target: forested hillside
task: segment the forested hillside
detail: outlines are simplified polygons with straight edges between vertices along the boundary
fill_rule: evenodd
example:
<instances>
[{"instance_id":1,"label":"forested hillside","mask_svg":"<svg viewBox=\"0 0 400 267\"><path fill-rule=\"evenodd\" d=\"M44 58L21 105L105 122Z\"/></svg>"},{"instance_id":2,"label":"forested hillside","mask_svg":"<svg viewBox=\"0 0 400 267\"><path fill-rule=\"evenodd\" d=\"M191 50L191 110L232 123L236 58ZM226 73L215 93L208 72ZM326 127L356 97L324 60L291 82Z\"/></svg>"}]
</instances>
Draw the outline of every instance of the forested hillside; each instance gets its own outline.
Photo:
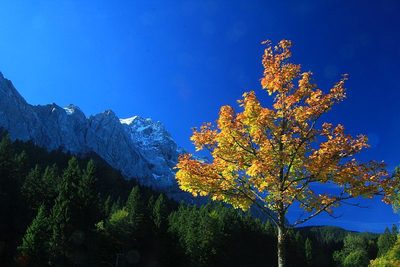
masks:
<instances>
[{"instance_id":1,"label":"forested hillside","mask_svg":"<svg viewBox=\"0 0 400 267\"><path fill-rule=\"evenodd\" d=\"M0 144L0 266L276 266L276 232L272 223L254 219L249 215L219 203L211 203L198 207L172 201L157 192L128 181L94 154L76 158L59 151L49 152L28 142L12 142L3 132ZM393 246L396 242L397 229L387 230L384 235L351 233L339 228L329 227L314 227L290 230L287 246L289 266L366 266L371 259L390 254L390 260L396 257Z\"/></svg>"}]
</instances>

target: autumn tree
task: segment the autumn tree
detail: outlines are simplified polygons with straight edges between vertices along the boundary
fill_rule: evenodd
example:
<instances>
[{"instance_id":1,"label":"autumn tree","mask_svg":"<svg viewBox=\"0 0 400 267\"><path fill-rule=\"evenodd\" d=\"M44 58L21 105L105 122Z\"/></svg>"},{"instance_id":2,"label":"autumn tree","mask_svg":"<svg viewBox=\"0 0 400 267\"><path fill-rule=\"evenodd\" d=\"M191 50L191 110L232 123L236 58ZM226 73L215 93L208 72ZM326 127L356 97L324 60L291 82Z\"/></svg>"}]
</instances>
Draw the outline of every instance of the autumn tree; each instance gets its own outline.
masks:
<instances>
[{"instance_id":1,"label":"autumn tree","mask_svg":"<svg viewBox=\"0 0 400 267\"><path fill-rule=\"evenodd\" d=\"M324 92L312 82L312 72L302 72L300 65L288 62L291 55L291 41L283 40L273 47L270 42L264 42L266 46L262 61L264 72L261 81L262 89L272 97L272 107L263 107L253 91L242 94L244 98L238 101L242 110L237 113L230 105L222 106L216 124L208 123L203 124L200 129L195 129L191 138L197 150L208 150L212 159L208 161L199 160L190 154L181 155L177 165L178 171L176 175L180 188L197 196L208 196L212 199L226 202L244 210L255 204L266 213L277 227L278 237L278 266L285 266L285 243L288 227L298 225L322 213L333 214L333 208L345 203L350 199L358 197L371 197L375 194L385 194L384 201L389 201L394 194L395 179L387 174L383 163L375 162L364 163L357 160L355 156L368 146L366 136L360 135L354 137L346 133L342 124L320 123L321 116L330 110L332 106L345 98L345 82L348 76L344 76L328 92ZM290 207L297 202L305 211L305 215L288 226L286 215ZM329 184L337 185L340 191L336 193L324 192L315 189L314 184L324 185Z\"/></svg>"}]
</instances>

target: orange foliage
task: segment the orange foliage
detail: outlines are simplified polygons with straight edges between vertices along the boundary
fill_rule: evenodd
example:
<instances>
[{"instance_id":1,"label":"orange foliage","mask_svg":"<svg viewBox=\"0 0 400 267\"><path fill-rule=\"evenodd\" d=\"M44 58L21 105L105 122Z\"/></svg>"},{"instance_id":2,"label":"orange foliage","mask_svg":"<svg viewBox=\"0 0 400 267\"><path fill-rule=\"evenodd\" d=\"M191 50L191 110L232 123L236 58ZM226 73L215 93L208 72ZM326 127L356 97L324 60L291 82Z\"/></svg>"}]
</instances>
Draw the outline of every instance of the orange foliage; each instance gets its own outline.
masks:
<instances>
[{"instance_id":1,"label":"orange foliage","mask_svg":"<svg viewBox=\"0 0 400 267\"><path fill-rule=\"evenodd\" d=\"M301 66L287 62L291 55L291 42L283 39L275 48L268 41L262 60L264 71L261 81L262 88L274 97L272 108L263 107L253 91L243 94L243 99L238 101L242 110L239 114L230 106L222 106L216 125L207 122L199 129L195 129L191 138L197 150L207 149L212 157L212 162L203 162L188 154L181 155L177 165L178 171L176 175L180 188L195 195L208 196L215 200L221 200L245 210L256 202L271 211L285 214L290 206L296 201L309 213L309 217L301 219L296 223L301 223L323 212L332 213L332 208L340 204L345 200L359 196L371 197L375 194L385 194L384 201L390 201L397 187L396 180L387 174L384 164L375 162L361 163L354 156L368 146L366 137L362 135L354 137L346 133L342 124L334 126L330 123L318 123L319 117L345 98L345 76L326 93L313 84L311 72L301 72ZM321 194L314 192L312 184L333 184L342 189L338 194Z\"/></svg>"}]
</instances>

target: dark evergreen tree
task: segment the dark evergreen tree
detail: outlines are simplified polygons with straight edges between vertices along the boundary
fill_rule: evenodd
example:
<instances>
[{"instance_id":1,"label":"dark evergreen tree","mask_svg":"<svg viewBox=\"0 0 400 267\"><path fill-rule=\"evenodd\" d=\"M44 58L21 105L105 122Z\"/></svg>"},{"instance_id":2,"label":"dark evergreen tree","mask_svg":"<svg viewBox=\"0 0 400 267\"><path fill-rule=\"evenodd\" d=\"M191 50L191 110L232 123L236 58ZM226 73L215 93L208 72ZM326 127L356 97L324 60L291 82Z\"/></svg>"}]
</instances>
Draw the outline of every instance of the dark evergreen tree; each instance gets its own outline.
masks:
<instances>
[{"instance_id":1,"label":"dark evergreen tree","mask_svg":"<svg viewBox=\"0 0 400 267\"><path fill-rule=\"evenodd\" d=\"M211 210L209 205L203 206L199 208L180 205L178 211L172 213L170 217L169 231L177 236L181 246L188 257L190 261L190 266L216 266L216 257L219 251L218 248L222 245L218 242L222 242L222 234L221 230L218 226L218 216L216 212Z\"/></svg>"},{"instance_id":2,"label":"dark evergreen tree","mask_svg":"<svg viewBox=\"0 0 400 267\"><path fill-rule=\"evenodd\" d=\"M365 237L359 235L353 234L348 234L344 240L344 244L342 250L335 252L333 256L335 261L341 266L346 267L364 267L368 266L370 260L368 256L368 243Z\"/></svg>"},{"instance_id":3,"label":"dark evergreen tree","mask_svg":"<svg viewBox=\"0 0 400 267\"><path fill-rule=\"evenodd\" d=\"M165 228L167 223L168 213L167 203L163 194L160 194L154 204L152 211L152 220L155 226L157 231L164 231Z\"/></svg>"},{"instance_id":4,"label":"dark evergreen tree","mask_svg":"<svg viewBox=\"0 0 400 267\"><path fill-rule=\"evenodd\" d=\"M15 253L17 245L25 228L25 217L24 202L20 193L20 189L23 177L25 176L27 171L25 166L26 154L24 153L16 153L8 135L4 135L0 141L0 263L8 263Z\"/></svg>"},{"instance_id":5,"label":"dark evergreen tree","mask_svg":"<svg viewBox=\"0 0 400 267\"><path fill-rule=\"evenodd\" d=\"M43 175L41 181L43 185L44 191L45 193L42 200L48 209L51 209L58 194L58 186L60 181L59 172L57 165L53 164L52 166L48 166L46 167Z\"/></svg>"},{"instance_id":6,"label":"dark evergreen tree","mask_svg":"<svg viewBox=\"0 0 400 267\"><path fill-rule=\"evenodd\" d=\"M46 215L46 209L44 205L41 205L38 209L37 215L27 229L22 241L22 243L18 248L19 254L18 261L25 266L35 266L40 267L48 265L48 244L50 235L49 228L49 221Z\"/></svg>"},{"instance_id":7,"label":"dark evergreen tree","mask_svg":"<svg viewBox=\"0 0 400 267\"><path fill-rule=\"evenodd\" d=\"M51 264L55 266L60 266L83 265L85 261L83 253L82 246L85 240L85 235L82 223L83 218L82 205L80 194L80 181L82 177L82 173L80 169L76 158L72 158L69 162L66 170L64 171L59 189L59 193L52 210L51 217L52 236L50 244L51 250Z\"/></svg>"},{"instance_id":8,"label":"dark evergreen tree","mask_svg":"<svg viewBox=\"0 0 400 267\"><path fill-rule=\"evenodd\" d=\"M112 199L110 195L109 194L103 204L103 213L105 218L107 218L111 215L113 202L112 203Z\"/></svg>"},{"instance_id":9,"label":"dark evergreen tree","mask_svg":"<svg viewBox=\"0 0 400 267\"><path fill-rule=\"evenodd\" d=\"M307 237L304 244L304 248L306 261L307 266L312 266L313 258L313 252L312 243L310 239L308 238Z\"/></svg>"},{"instance_id":10,"label":"dark evergreen tree","mask_svg":"<svg viewBox=\"0 0 400 267\"><path fill-rule=\"evenodd\" d=\"M46 187L42 180L42 173L38 164L29 173L25 179L21 189L22 196L23 196L27 205L31 210L36 211L41 205L44 201L46 194Z\"/></svg>"},{"instance_id":11,"label":"dark evergreen tree","mask_svg":"<svg viewBox=\"0 0 400 267\"><path fill-rule=\"evenodd\" d=\"M267 220L264 224L264 230L267 234L272 235L276 235L276 229L273 224L270 220Z\"/></svg>"},{"instance_id":12,"label":"dark evergreen tree","mask_svg":"<svg viewBox=\"0 0 400 267\"><path fill-rule=\"evenodd\" d=\"M79 182L78 193L80 205L80 215L81 221L79 224L83 231L88 231L94 227L95 223L100 220L100 202L98 194L95 189L96 189L95 166L94 161L90 160L87 164L86 168L83 173Z\"/></svg>"},{"instance_id":13,"label":"dark evergreen tree","mask_svg":"<svg viewBox=\"0 0 400 267\"><path fill-rule=\"evenodd\" d=\"M111 206L110 215L114 213L122 208L122 202L120 197L118 197L116 201L113 202Z\"/></svg>"},{"instance_id":14,"label":"dark evergreen tree","mask_svg":"<svg viewBox=\"0 0 400 267\"><path fill-rule=\"evenodd\" d=\"M148 216L151 217L152 217L152 212L154 207L155 201L154 195L153 194L149 197L147 205L147 210L149 211Z\"/></svg>"},{"instance_id":15,"label":"dark evergreen tree","mask_svg":"<svg viewBox=\"0 0 400 267\"><path fill-rule=\"evenodd\" d=\"M387 253L394 245L396 243L398 231L396 226L392 227L392 233L387 226L383 234L380 235L377 242L378 252L378 256L381 256Z\"/></svg>"},{"instance_id":16,"label":"dark evergreen tree","mask_svg":"<svg viewBox=\"0 0 400 267\"><path fill-rule=\"evenodd\" d=\"M138 186L134 186L136 187L133 187L128 197L125 207L128 214L129 221L132 225L137 233L141 231L144 224L144 220L145 210L143 200L140 192L140 188Z\"/></svg>"}]
</instances>

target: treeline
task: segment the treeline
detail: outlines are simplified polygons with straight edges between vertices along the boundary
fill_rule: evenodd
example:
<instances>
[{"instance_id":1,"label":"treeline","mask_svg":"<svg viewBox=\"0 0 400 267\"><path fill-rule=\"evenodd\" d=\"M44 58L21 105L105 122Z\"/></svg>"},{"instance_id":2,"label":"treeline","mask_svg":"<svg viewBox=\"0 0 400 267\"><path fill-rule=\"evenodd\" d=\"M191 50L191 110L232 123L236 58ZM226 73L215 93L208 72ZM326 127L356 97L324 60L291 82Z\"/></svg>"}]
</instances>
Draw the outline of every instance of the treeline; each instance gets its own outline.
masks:
<instances>
[{"instance_id":1,"label":"treeline","mask_svg":"<svg viewBox=\"0 0 400 267\"><path fill-rule=\"evenodd\" d=\"M397 239L398 231L397 227L393 225L392 231L386 229L384 233L380 235L378 239L370 239L370 235L366 234L347 234L344 240L342 249L334 252L333 257L339 266L349 267L364 266L370 266L371 260L376 258L376 256L383 257L394 245ZM376 262L371 266L390 267L395 267L400 266L399 264L391 265L381 265Z\"/></svg>"},{"instance_id":2,"label":"treeline","mask_svg":"<svg viewBox=\"0 0 400 267\"><path fill-rule=\"evenodd\" d=\"M0 140L0 266L188 266L276 266L276 231L271 223L255 219L247 214L218 203L212 203L198 207L174 202L162 194L137 185L132 181L127 181L116 171L94 154L78 159L60 151L49 152L28 142L13 142L5 135ZM287 247L289 266L365 266L347 264L358 263L367 264L378 256L388 255L396 245L397 228L380 236L374 235L349 233L337 228L320 227L290 230Z\"/></svg>"}]
</instances>

